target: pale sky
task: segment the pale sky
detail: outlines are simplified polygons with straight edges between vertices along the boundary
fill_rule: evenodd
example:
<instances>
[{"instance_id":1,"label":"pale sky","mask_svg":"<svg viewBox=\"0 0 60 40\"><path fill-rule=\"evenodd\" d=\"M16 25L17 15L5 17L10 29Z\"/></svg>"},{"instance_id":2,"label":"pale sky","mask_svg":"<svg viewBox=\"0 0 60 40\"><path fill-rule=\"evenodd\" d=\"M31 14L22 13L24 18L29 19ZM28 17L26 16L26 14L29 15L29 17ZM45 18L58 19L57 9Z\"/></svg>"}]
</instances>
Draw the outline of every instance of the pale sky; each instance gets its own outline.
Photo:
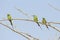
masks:
<instances>
[{"instance_id":1,"label":"pale sky","mask_svg":"<svg viewBox=\"0 0 60 40\"><path fill-rule=\"evenodd\" d=\"M60 11L58 11L49 6L48 3L52 4L53 6L59 9L60 5L58 4L60 4L60 0L0 0L0 19L3 19L8 17L6 16L8 12L9 13L10 13L13 18L29 18L27 17L20 12L15 9L15 7L20 8L26 13L28 13L30 15L37 15L39 19L40 22L44 16L44 19L45 17L47 21L50 22L60 22L60 18L59 20L60 16ZM59 34L60 36L60 33L54 29L50 27L49 26L49 31L45 26L41 25L42 29L43 30L40 29L36 23L24 21L13 21L14 26L16 26L16 28L20 31L25 32L33 36L34 37L39 38L41 40L46 40L50 39L51 40L55 40L53 39L58 37ZM0 40L28 40L22 36L17 34L14 32L13 32L7 28L1 25L0 26ZM3 21L3 23L10 25L11 24L7 21ZM58 26L60 25L55 25Z\"/></svg>"}]
</instances>

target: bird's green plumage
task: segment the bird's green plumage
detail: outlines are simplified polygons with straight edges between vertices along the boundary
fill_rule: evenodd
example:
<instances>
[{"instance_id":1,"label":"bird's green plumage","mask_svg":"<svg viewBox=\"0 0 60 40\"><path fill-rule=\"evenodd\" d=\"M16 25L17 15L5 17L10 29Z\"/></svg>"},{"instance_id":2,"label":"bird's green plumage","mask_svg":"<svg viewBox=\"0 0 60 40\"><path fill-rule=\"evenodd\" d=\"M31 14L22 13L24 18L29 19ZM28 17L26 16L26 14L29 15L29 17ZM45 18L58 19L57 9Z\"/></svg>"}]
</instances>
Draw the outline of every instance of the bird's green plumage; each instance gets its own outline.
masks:
<instances>
[{"instance_id":1,"label":"bird's green plumage","mask_svg":"<svg viewBox=\"0 0 60 40\"><path fill-rule=\"evenodd\" d=\"M38 21L38 17L35 15L33 15L33 19L35 23L36 22L38 25L39 27L40 25ZM41 28L41 27L40 26L40 28Z\"/></svg>"},{"instance_id":2,"label":"bird's green plumage","mask_svg":"<svg viewBox=\"0 0 60 40\"><path fill-rule=\"evenodd\" d=\"M12 18L10 14L7 14L7 17L13 27L12 21Z\"/></svg>"},{"instance_id":3,"label":"bird's green plumage","mask_svg":"<svg viewBox=\"0 0 60 40\"><path fill-rule=\"evenodd\" d=\"M47 23L45 18L43 18L42 21L43 24L46 24Z\"/></svg>"},{"instance_id":4,"label":"bird's green plumage","mask_svg":"<svg viewBox=\"0 0 60 40\"><path fill-rule=\"evenodd\" d=\"M35 22L38 22L38 18L35 14L33 17L35 18L33 18Z\"/></svg>"},{"instance_id":5,"label":"bird's green plumage","mask_svg":"<svg viewBox=\"0 0 60 40\"><path fill-rule=\"evenodd\" d=\"M8 20L12 20L12 18L10 14L7 14Z\"/></svg>"},{"instance_id":6,"label":"bird's green plumage","mask_svg":"<svg viewBox=\"0 0 60 40\"><path fill-rule=\"evenodd\" d=\"M47 29L48 28L46 19L44 18L43 17L42 22L45 26L46 24Z\"/></svg>"}]
</instances>

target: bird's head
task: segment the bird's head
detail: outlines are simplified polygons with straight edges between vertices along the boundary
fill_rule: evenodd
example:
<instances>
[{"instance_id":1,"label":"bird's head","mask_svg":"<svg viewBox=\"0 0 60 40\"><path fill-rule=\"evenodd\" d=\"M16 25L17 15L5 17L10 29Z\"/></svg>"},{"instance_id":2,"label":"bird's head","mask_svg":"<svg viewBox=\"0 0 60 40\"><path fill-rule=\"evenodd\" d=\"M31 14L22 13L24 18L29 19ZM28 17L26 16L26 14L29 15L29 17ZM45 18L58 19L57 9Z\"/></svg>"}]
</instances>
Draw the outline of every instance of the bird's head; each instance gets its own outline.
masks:
<instances>
[{"instance_id":1,"label":"bird's head","mask_svg":"<svg viewBox=\"0 0 60 40\"><path fill-rule=\"evenodd\" d=\"M10 14L7 14L7 16L10 16Z\"/></svg>"},{"instance_id":2,"label":"bird's head","mask_svg":"<svg viewBox=\"0 0 60 40\"><path fill-rule=\"evenodd\" d=\"M31 15L34 17L36 17L36 15Z\"/></svg>"},{"instance_id":3,"label":"bird's head","mask_svg":"<svg viewBox=\"0 0 60 40\"><path fill-rule=\"evenodd\" d=\"M45 18L42 19L45 20Z\"/></svg>"}]
</instances>

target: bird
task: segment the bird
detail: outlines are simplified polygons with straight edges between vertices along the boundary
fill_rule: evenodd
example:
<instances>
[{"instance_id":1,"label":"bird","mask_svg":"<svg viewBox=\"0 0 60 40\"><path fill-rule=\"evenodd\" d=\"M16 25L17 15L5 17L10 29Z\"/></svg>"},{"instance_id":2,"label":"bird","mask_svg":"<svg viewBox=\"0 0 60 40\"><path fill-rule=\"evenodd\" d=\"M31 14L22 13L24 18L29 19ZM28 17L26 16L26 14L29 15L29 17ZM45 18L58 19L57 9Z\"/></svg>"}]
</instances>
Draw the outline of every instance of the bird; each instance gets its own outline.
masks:
<instances>
[{"instance_id":1,"label":"bird","mask_svg":"<svg viewBox=\"0 0 60 40\"><path fill-rule=\"evenodd\" d=\"M35 15L33 15L33 19L35 23L36 22L39 27L41 28L39 22L38 21L38 17Z\"/></svg>"},{"instance_id":2,"label":"bird","mask_svg":"<svg viewBox=\"0 0 60 40\"><path fill-rule=\"evenodd\" d=\"M47 29L48 27L47 22L45 18L42 18L42 24L46 25Z\"/></svg>"},{"instance_id":3,"label":"bird","mask_svg":"<svg viewBox=\"0 0 60 40\"><path fill-rule=\"evenodd\" d=\"M10 14L7 14L7 17L9 21L11 23L12 29L13 27L12 18Z\"/></svg>"}]
</instances>

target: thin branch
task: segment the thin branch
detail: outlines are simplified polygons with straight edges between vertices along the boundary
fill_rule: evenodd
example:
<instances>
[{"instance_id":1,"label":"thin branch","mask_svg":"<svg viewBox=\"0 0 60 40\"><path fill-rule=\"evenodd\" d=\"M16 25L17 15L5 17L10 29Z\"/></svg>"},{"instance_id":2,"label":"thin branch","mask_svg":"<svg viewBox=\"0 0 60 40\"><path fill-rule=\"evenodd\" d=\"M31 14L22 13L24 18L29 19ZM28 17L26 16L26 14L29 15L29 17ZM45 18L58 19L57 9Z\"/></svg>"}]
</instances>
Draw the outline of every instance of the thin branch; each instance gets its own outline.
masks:
<instances>
[{"instance_id":1,"label":"thin branch","mask_svg":"<svg viewBox=\"0 0 60 40\"><path fill-rule=\"evenodd\" d=\"M35 38L32 36L26 33L23 33L22 31L22 33L27 35L33 39L34 40L40 40L36 38Z\"/></svg>"},{"instance_id":2,"label":"thin branch","mask_svg":"<svg viewBox=\"0 0 60 40\"><path fill-rule=\"evenodd\" d=\"M11 19L14 20L21 20L28 21L35 22L33 20L27 19L19 19L15 18L17 19Z\"/></svg>"},{"instance_id":3,"label":"thin branch","mask_svg":"<svg viewBox=\"0 0 60 40\"><path fill-rule=\"evenodd\" d=\"M48 22L49 24L53 23L51 24L60 24L60 22Z\"/></svg>"},{"instance_id":4,"label":"thin branch","mask_svg":"<svg viewBox=\"0 0 60 40\"><path fill-rule=\"evenodd\" d=\"M56 27L49 25L51 27L59 32L60 32L60 29L59 31Z\"/></svg>"},{"instance_id":5,"label":"thin branch","mask_svg":"<svg viewBox=\"0 0 60 40\"><path fill-rule=\"evenodd\" d=\"M60 23L56 22L47 22L48 26L49 26L56 30L60 32L60 30L59 30L54 27L50 25L51 23L56 24L60 24ZM28 21L35 22L33 20L25 19L19 19L15 18L17 19L11 19L14 20L21 20ZM5 20L0 20L1 21L5 21L9 19L3 19ZM43 25L45 25L40 22L39 23Z\"/></svg>"},{"instance_id":6,"label":"thin branch","mask_svg":"<svg viewBox=\"0 0 60 40\"><path fill-rule=\"evenodd\" d=\"M16 18L11 20L19 20L28 21L35 22L33 20L27 19L20 18ZM48 22L49 24L53 23L51 24L60 24L60 22ZM2 19L4 20L0 20L1 21L7 21L9 19ZM38 23L43 24L41 22Z\"/></svg>"},{"instance_id":7,"label":"thin branch","mask_svg":"<svg viewBox=\"0 0 60 40\"><path fill-rule=\"evenodd\" d=\"M48 5L58 11L60 11L60 9L59 9L55 7L49 3L48 4Z\"/></svg>"},{"instance_id":8,"label":"thin branch","mask_svg":"<svg viewBox=\"0 0 60 40\"><path fill-rule=\"evenodd\" d=\"M48 22L48 26L51 27L59 32L60 32L60 30L54 26L51 26Z\"/></svg>"},{"instance_id":9,"label":"thin branch","mask_svg":"<svg viewBox=\"0 0 60 40\"><path fill-rule=\"evenodd\" d=\"M60 30L55 27L56 26L51 26L50 23L56 23L54 22L47 22L47 26L48 26L58 31L59 33L60 31ZM40 22L39 23L43 25L45 25Z\"/></svg>"},{"instance_id":10,"label":"thin branch","mask_svg":"<svg viewBox=\"0 0 60 40\"><path fill-rule=\"evenodd\" d=\"M27 16L28 16L28 14L23 12L22 10L15 7L16 11L17 10L23 14Z\"/></svg>"},{"instance_id":11,"label":"thin branch","mask_svg":"<svg viewBox=\"0 0 60 40\"><path fill-rule=\"evenodd\" d=\"M51 27L50 22L47 22L47 26L48 26L58 31L59 33L60 31L60 30L55 27L56 26L52 26ZM43 25L45 25L40 22L39 23Z\"/></svg>"},{"instance_id":12,"label":"thin branch","mask_svg":"<svg viewBox=\"0 0 60 40\"><path fill-rule=\"evenodd\" d=\"M22 10L15 7L16 10L20 12L24 15L28 17L29 18L31 18L28 14L23 11ZM32 15L31 14L31 16L32 16Z\"/></svg>"},{"instance_id":13,"label":"thin branch","mask_svg":"<svg viewBox=\"0 0 60 40\"><path fill-rule=\"evenodd\" d=\"M29 37L32 35L28 36L30 34L26 35L26 33L20 32L17 31L4 24L0 22L0 24L8 28L14 32L16 32L18 34L23 36L29 40L31 39ZM24 36L24 34L25 34L25 35Z\"/></svg>"},{"instance_id":14,"label":"thin branch","mask_svg":"<svg viewBox=\"0 0 60 40\"><path fill-rule=\"evenodd\" d=\"M19 18L21 19L17 18L15 18L11 20L21 20L26 21L30 21L35 22L33 20L27 19ZM0 20L1 21L7 21L9 19L2 19L4 20Z\"/></svg>"}]
</instances>

